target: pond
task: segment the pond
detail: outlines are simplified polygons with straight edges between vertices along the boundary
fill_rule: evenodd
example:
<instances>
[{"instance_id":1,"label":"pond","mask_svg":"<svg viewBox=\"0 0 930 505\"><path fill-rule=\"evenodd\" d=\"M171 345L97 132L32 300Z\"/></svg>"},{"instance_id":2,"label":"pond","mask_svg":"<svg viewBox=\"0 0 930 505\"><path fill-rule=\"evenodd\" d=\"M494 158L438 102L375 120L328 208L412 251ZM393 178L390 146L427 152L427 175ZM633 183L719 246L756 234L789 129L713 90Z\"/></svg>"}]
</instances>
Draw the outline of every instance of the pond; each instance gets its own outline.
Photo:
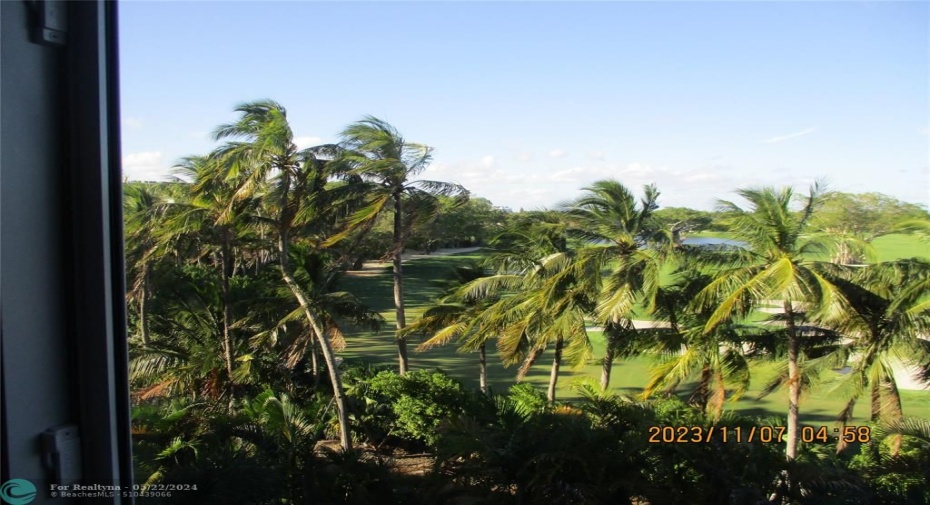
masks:
<instances>
[{"instance_id":1,"label":"pond","mask_svg":"<svg viewBox=\"0 0 930 505\"><path fill-rule=\"evenodd\" d=\"M690 237L682 240L683 245L704 246L708 246L723 245L739 247L744 247L748 244L742 241L718 237Z\"/></svg>"}]
</instances>

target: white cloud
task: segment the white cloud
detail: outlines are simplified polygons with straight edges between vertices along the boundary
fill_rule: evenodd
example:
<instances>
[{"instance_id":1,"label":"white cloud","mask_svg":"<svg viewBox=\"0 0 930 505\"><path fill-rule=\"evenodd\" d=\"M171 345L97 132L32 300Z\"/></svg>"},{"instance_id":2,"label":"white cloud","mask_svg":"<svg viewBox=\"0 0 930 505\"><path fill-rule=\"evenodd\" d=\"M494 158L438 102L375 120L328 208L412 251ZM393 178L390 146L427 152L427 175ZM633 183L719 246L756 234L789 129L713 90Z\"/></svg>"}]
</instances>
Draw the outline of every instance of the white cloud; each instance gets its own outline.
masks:
<instances>
[{"instance_id":1,"label":"white cloud","mask_svg":"<svg viewBox=\"0 0 930 505\"><path fill-rule=\"evenodd\" d=\"M687 176L682 180L689 182L693 182L712 181L720 179L720 177L718 174L711 172L699 172Z\"/></svg>"},{"instance_id":2,"label":"white cloud","mask_svg":"<svg viewBox=\"0 0 930 505\"><path fill-rule=\"evenodd\" d=\"M568 169L557 172L547 178L556 182L571 182L592 181L598 178L609 177L614 171L609 168L605 167L576 166Z\"/></svg>"},{"instance_id":3,"label":"white cloud","mask_svg":"<svg viewBox=\"0 0 930 505\"><path fill-rule=\"evenodd\" d=\"M645 176L653 174L658 171L667 172L669 171L663 168L661 169L657 169L649 165L645 165L640 163L630 163L624 168L619 170L619 174L633 176Z\"/></svg>"},{"instance_id":4,"label":"white cloud","mask_svg":"<svg viewBox=\"0 0 930 505\"><path fill-rule=\"evenodd\" d=\"M605 159L605 155L603 151L592 151L585 154L588 159L601 161Z\"/></svg>"},{"instance_id":5,"label":"white cloud","mask_svg":"<svg viewBox=\"0 0 930 505\"><path fill-rule=\"evenodd\" d=\"M146 152L130 153L124 156L122 160L122 167L123 177L132 180L150 181L167 180L170 178L170 169L164 163L162 151L148 151Z\"/></svg>"},{"instance_id":6,"label":"white cloud","mask_svg":"<svg viewBox=\"0 0 930 505\"><path fill-rule=\"evenodd\" d=\"M776 143L791 139L796 138L807 135L814 132L816 130L813 128L809 128L804 130L786 135L778 136L763 140L764 143Z\"/></svg>"},{"instance_id":7,"label":"white cloud","mask_svg":"<svg viewBox=\"0 0 930 505\"><path fill-rule=\"evenodd\" d=\"M306 148L319 145L323 142L322 138L313 136L298 136L293 139L294 144L300 149L306 149Z\"/></svg>"},{"instance_id":8,"label":"white cloud","mask_svg":"<svg viewBox=\"0 0 930 505\"><path fill-rule=\"evenodd\" d=\"M573 197L572 190L577 194L583 188L598 180L610 178L618 180L636 193L643 185L655 183L661 192L660 204L664 206L678 206L690 203L696 194L712 194L712 190L719 187L722 180L730 181L730 176L716 168L698 168L680 169L641 163L630 163L625 165L609 164L590 166L577 166L554 173L546 177L548 185L558 188L558 193L568 198ZM708 203L700 202L694 204L705 208Z\"/></svg>"},{"instance_id":9,"label":"white cloud","mask_svg":"<svg viewBox=\"0 0 930 505\"><path fill-rule=\"evenodd\" d=\"M511 202L515 203L515 209L521 206L528 208L542 207L549 202L545 196L556 192L553 184L547 180L547 174L541 174L530 168L515 164L512 160L504 163L496 156L490 154L469 159L460 159L448 161L439 160L428 166L423 175L423 179L440 180L462 184L474 195L489 199L496 204L505 205Z\"/></svg>"},{"instance_id":10,"label":"white cloud","mask_svg":"<svg viewBox=\"0 0 930 505\"><path fill-rule=\"evenodd\" d=\"M516 189L509 192L510 197L515 199L520 202L519 208L529 209L546 207L551 204L552 196L556 191L549 188L524 188L522 189Z\"/></svg>"},{"instance_id":11,"label":"white cloud","mask_svg":"<svg viewBox=\"0 0 930 505\"><path fill-rule=\"evenodd\" d=\"M126 128L133 129L140 129L143 127L143 123L141 119L135 117L129 116L122 119L122 126Z\"/></svg>"},{"instance_id":12,"label":"white cloud","mask_svg":"<svg viewBox=\"0 0 930 505\"><path fill-rule=\"evenodd\" d=\"M556 149L549 151L548 155L553 158L561 158L567 155L566 151L562 149Z\"/></svg>"},{"instance_id":13,"label":"white cloud","mask_svg":"<svg viewBox=\"0 0 930 505\"><path fill-rule=\"evenodd\" d=\"M924 127L919 130L919 134L926 136L930 136L930 127Z\"/></svg>"},{"instance_id":14,"label":"white cloud","mask_svg":"<svg viewBox=\"0 0 930 505\"><path fill-rule=\"evenodd\" d=\"M637 184L649 182L647 178L655 176L660 173L669 173L667 169L657 169L651 166L638 163L630 163L624 167L612 165L596 166L577 166L557 172L549 176L548 179L556 182L589 183L598 179L609 178L616 178L625 182L633 181Z\"/></svg>"},{"instance_id":15,"label":"white cloud","mask_svg":"<svg viewBox=\"0 0 930 505\"><path fill-rule=\"evenodd\" d=\"M517 160L523 163L529 162L533 160L533 154L528 152L524 152L517 155Z\"/></svg>"}]
</instances>

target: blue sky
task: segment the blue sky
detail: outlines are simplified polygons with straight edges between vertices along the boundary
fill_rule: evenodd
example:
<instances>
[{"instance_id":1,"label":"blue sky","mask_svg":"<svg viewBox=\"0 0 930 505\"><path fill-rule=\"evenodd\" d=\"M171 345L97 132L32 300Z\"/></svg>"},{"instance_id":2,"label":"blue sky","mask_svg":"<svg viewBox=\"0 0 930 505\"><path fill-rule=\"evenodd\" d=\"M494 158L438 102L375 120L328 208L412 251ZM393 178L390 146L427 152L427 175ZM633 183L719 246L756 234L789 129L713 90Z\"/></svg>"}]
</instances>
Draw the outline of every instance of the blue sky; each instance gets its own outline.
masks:
<instances>
[{"instance_id":1,"label":"blue sky","mask_svg":"<svg viewBox=\"0 0 930 505\"><path fill-rule=\"evenodd\" d=\"M204 153L215 147L208 134L216 125L233 120L235 104L267 97L284 104L300 145L337 141L340 129L369 113L393 123L409 140L434 146L434 161L422 178L457 182L498 205L529 209L550 206L578 195L581 187L611 176L635 188L654 181L662 193L660 205L712 209L715 198L731 198L736 187L767 185L806 187L817 177L826 177L832 189L851 192L879 191L914 203L930 204L930 2L909 2L145 2L127 1L120 5L120 34L124 177L146 180L164 179L181 156Z\"/></svg>"}]
</instances>

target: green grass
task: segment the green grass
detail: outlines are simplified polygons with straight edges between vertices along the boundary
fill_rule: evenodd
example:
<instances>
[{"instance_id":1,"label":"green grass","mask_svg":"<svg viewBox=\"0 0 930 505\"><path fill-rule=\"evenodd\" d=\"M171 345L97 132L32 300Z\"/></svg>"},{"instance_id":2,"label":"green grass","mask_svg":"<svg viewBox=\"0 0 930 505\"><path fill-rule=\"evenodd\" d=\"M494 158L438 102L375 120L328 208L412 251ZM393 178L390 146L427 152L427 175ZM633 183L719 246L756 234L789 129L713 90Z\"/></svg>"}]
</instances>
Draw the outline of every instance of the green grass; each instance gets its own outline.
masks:
<instances>
[{"instance_id":1,"label":"green grass","mask_svg":"<svg viewBox=\"0 0 930 505\"><path fill-rule=\"evenodd\" d=\"M379 334L347 327L347 348L340 354L347 359L362 359L371 363L397 366L397 351L393 341L394 315L391 269L386 266L381 274L371 277L345 277L341 287L354 293L385 317L387 324ZM412 323L432 301L442 295L452 278L453 267L482 259L479 253L418 259L405 264L405 293L407 321ZM410 362L414 369L442 369L472 387L478 387L477 355L457 353L454 345L421 352L414 350L423 338L413 338L409 340ZM736 402L728 402L724 408L749 415L768 416L785 416L787 403L786 391L779 391L761 399L756 397L773 373L773 366L754 366L751 390ZM832 390L830 384L823 384L806 393L801 402L801 419L804 424L831 424L845 403L842 395ZM579 397L572 385L581 382L596 384L600 376L600 360L604 352L604 340L600 332L592 332L593 359L579 367L563 364L558 383L558 398L568 400ZM611 392L637 396L648 381L651 357L641 356L634 359L615 363L612 374ZM489 348L488 371L490 389L502 392L515 383L516 367L505 368L496 360L494 350ZM930 419L930 391L902 391L904 414ZM551 352L545 352L531 370L526 380L544 390L547 386L552 358ZM868 419L868 398L862 398L855 411L855 422L862 423Z\"/></svg>"},{"instance_id":2,"label":"green grass","mask_svg":"<svg viewBox=\"0 0 930 505\"><path fill-rule=\"evenodd\" d=\"M927 259L930 259L930 244L921 241L916 237L909 235L894 234L880 237L873 241L872 245L875 250L877 261L889 261L898 259L915 257Z\"/></svg>"},{"instance_id":3,"label":"green grass","mask_svg":"<svg viewBox=\"0 0 930 505\"><path fill-rule=\"evenodd\" d=\"M930 244L913 235L895 234L891 234L876 238L871 244L875 253L874 261L878 262L917 257L930 260ZM687 235L689 237L720 238L725 238L732 239L733 237L727 233L717 232L701 232Z\"/></svg>"}]
</instances>

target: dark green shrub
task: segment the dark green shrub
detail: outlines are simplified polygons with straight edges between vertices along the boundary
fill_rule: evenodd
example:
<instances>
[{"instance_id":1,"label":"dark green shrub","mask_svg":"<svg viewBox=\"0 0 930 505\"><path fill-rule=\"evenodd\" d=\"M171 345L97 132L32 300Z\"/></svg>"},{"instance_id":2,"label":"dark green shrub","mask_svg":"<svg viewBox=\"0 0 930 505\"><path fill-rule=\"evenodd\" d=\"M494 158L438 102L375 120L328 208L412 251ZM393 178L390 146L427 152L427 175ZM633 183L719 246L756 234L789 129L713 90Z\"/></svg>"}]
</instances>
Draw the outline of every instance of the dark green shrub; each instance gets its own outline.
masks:
<instances>
[{"instance_id":1,"label":"dark green shrub","mask_svg":"<svg viewBox=\"0 0 930 505\"><path fill-rule=\"evenodd\" d=\"M475 405L474 393L470 392L459 382L440 371L417 370L401 376L389 371L380 372L367 383L367 400L390 405L394 418L395 433L413 438L434 446L439 437L439 429L442 424L473 409Z\"/></svg>"},{"instance_id":2,"label":"dark green shrub","mask_svg":"<svg viewBox=\"0 0 930 505\"><path fill-rule=\"evenodd\" d=\"M873 442L861 445L859 454L855 455L850 463L850 467L860 473L874 492L873 503L880 505L900 504L905 505L930 503L930 437L901 435L899 452L895 455L892 448L895 442L892 436L883 433L881 429L873 429ZM912 422L916 425L924 424L924 435L930 435L930 423L922 420Z\"/></svg>"}]
</instances>

